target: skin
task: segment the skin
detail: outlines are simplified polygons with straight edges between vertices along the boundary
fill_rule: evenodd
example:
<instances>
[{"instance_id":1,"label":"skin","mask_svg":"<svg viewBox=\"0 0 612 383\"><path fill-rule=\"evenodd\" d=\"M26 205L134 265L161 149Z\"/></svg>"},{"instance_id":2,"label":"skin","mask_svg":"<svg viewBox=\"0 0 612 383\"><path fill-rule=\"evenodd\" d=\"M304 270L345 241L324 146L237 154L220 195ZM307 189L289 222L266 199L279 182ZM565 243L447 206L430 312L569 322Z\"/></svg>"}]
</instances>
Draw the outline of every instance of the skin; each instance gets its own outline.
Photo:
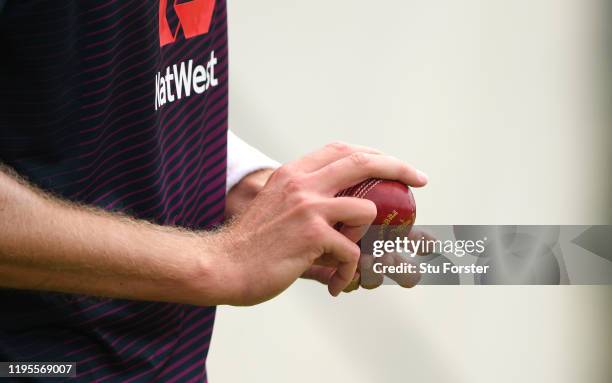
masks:
<instances>
[{"instance_id":1,"label":"skin","mask_svg":"<svg viewBox=\"0 0 612 383\"><path fill-rule=\"evenodd\" d=\"M228 214L234 217L225 227L213 232L199 232L161 226L61 200L46 194L25 182L7 168L0 168L0 287L86 294L116 298L173 302L200 305L255 305L278 295L300 277L314 279L326 284L331 295L336 296L343 290L356 288L359 283L358 265L361 251L355 243L375 217L377 209L371 201L348 197L333 198L337 192L370 177L394 179L416 187L426 185L427 179L423 174L405 163L371 149L335 143L273 171L257 172L243 179L228 195ZM333 227L338 222L344 222L343 232L336 231Z\"/></svg>"},{"instance_id":2,"label":"skin","mask_svg":"<svg viewBox=\"0 0 612 383\"><path fill-rule=\"evenodd\" d=\"M248 205L264 187L267 181L274 172L270 169L265 169L250 174L229 191L227 199L228 203L227 216L236 217L245 210ZM374 289L382 285L384 276L373 272L373 266L376 261L372 255L362 254L360 256L358 269L349 285L343 291L347 293L354 291L361 287L367 289ZM302 278L317 281L323 284L327 285L334 271L333 267L314 265L302 274ZM400 286L406 288L412 288L420 281L420 274L388 274L388 276ZM385 254L378 262L387 265L398 265L403 262L407 259L397 254ZM429 234L414 228L409 235L409 239L416 240L422 238L434 240ZM357 232L354 236L354 241L358 240L361 233Z\"/></svg>"}]
</instances>

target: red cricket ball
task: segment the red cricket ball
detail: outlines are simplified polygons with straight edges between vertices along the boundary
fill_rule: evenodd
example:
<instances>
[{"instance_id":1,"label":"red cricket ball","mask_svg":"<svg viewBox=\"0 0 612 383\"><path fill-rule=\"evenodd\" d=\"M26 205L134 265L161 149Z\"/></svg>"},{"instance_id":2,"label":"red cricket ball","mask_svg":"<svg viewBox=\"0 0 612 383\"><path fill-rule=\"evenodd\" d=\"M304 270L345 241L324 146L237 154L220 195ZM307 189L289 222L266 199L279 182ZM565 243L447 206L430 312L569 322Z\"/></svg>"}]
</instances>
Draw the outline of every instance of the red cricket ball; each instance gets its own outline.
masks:
<instances>
[{"instance_id":1,"label":"red cricket ball","mask_svg":"<svg viewBox=\"0 0 612 383\"><path fill-rule=\"evenodd\" d=\"M355 197L368 199L375 203L377 210L377 216L372 225L379 225L384 228L384 232L393 232L396 236L407 235L410 231L416 219L416 204L412 192L408 186L400 182L380 179L369 179L340 192L335 197Z\"/></svg>"}]
</instances>

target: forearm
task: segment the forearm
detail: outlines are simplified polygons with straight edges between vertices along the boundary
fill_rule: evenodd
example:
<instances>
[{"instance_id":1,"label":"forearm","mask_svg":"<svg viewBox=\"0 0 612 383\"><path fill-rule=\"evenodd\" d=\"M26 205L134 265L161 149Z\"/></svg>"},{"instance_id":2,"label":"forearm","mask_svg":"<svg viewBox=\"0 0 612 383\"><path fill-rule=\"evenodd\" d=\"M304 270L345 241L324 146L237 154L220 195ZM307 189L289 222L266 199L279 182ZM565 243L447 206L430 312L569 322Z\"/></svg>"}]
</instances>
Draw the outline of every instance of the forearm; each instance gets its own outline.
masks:
<instances>
[{"instance_id":1,"label":"forearm","mask_svg":"<svg viewBox=\"0 0 612 383\"><path fill-rule=\"evenodd\" d=\"M187 303L215 304L222 303L225 292L220 290L219 275L211 271L214 266L215 249L213 236L164 227L93 209L78 206L49 197L0 170L0 287L41 290L87 294L118 298L180 302Z\"/></svg>"}]
</instances>

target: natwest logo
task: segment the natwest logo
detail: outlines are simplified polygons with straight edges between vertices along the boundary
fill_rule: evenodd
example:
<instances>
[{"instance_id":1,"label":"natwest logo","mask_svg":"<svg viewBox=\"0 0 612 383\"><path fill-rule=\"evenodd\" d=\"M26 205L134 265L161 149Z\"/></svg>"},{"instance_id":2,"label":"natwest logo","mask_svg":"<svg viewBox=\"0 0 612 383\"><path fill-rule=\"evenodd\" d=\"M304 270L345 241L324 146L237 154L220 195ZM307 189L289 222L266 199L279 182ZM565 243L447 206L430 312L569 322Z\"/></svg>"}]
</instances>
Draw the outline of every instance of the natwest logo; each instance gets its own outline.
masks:
<instances>
[{"instance_id":1,"label":"natwest logo","mask_svg":"<svg viewBox=\"0 0 612 383\"><path fill-rule=\"evenodd\" d=\"M178 0L174 0L173 8L178 18L178 24L171 29L167 16L168 0L160 0L159 19L159 29L160 47L175 42L180 29L182 29L185 37L187 39L208 33L210 26L215 6L215 0L195 0L179 2Z\"/></svg>"},{"instance_id":2,"label":"natwest logo","mask_svg":"<svg viewBox=\"0 0 612 383\"><path fill-rule=\"evenodd\" d=\"M167 67L164 72L158 72L155 77L155 110L157 110L167 103L172 103L183 98L191 97L192 93L199 94L206 92L210 88L218 86L219 82L215 74L215 68L218 63L218 61L213 50L206 65L197 65L191 60Z\"/></svg>"}]
</instances>

